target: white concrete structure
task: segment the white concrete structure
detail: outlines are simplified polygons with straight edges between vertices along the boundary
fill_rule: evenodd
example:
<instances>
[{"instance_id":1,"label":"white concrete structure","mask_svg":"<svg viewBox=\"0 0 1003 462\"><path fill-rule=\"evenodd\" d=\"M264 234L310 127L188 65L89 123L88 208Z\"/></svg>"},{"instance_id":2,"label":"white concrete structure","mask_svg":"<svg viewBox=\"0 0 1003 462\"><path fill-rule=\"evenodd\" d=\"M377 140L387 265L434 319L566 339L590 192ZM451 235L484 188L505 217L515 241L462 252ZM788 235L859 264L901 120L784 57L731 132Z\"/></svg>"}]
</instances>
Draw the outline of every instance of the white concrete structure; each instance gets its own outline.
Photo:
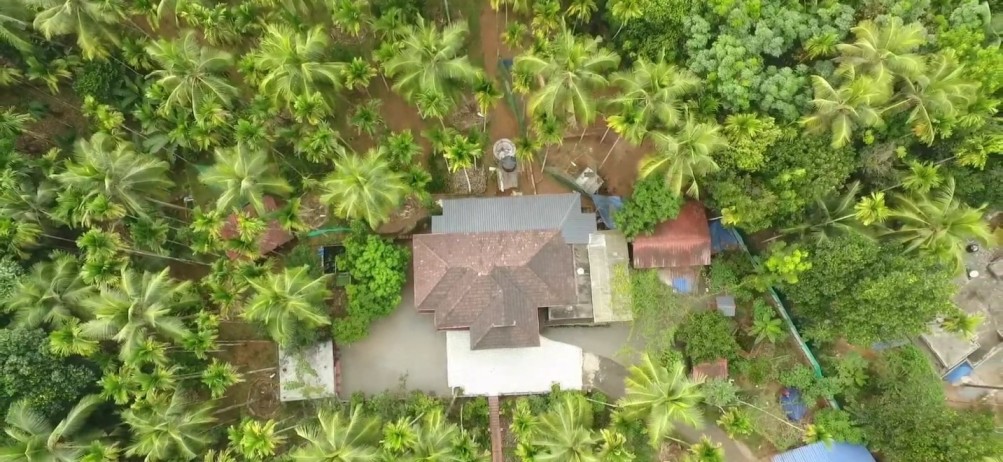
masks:
<instances>
[{"instance_id":1,"label":"white concrete structure","mask_svg":"<svg viewBox=\"0 0 1003 462\"><path fill-rule=\"evenodd\" d=\"M470 331L458 331L447 331L446 343L447 351L447 381L450 388L461 387L465 396L513 395L547 393L555 382L563 389L581 390L583 386L583 350L575 346L540 337L540 347L470 350Z\"/></svg>"},{"instance_id":2,"label":"white concrete structure","mask_svg":"<svg viewBox=\"0 0 1003 462\"><path fill-rule=\"evenodd\" d=\"M336 396L333 341L326 341L304 349L291 353L279 348L280 401L285 402L332 397Z\"/></svg>"}]
</instances>

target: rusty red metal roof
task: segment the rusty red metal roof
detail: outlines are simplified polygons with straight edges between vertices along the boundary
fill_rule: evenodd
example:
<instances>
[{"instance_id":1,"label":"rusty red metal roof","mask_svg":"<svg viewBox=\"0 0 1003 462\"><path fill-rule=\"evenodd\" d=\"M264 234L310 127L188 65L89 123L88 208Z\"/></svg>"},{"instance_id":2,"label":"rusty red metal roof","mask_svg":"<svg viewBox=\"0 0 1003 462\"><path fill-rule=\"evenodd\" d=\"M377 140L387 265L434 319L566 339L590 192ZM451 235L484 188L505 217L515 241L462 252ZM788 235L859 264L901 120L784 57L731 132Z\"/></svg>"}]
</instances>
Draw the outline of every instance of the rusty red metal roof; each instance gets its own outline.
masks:
<instances>
[{"instance_id":1,"label":"rusty red metal roof","mask_svg":"<svg viewBox=\"0 0 1003 462\"><path fill-rule=\"evenodd\" d=\"M268 222L266 229L259 239L259 255L264 255L272 251L293 239L293 235L281 227L278 221L273 219ZM220 231L220 236L224 239L236 239L238 236L237 223L238 215L235 213L229 216ZM281 208L281 205L272 196L267 196L262 199L267 213L271 213ZM242 257L240 253L233 251L227 251L227 256L231 259L238 259ZM244 212L251 216L256 216L257 214L252 206L249 205L244 208Z\"/></svg>"},{"instance_id":2,"label":"rusty red metal roof","mask_svg":"<svg viewBox=\"0 0 1003 462\"><path fill-rule=\"evenodd\" d=\"M664 268L702 266L710 264L711 252L711 243L709 227L704 207L699 202L689 201L684 204L676 218L659 224L651 235L638 235L633 242L633 267L638 268Z\"/></svg>"},{"instance_id":3,"label":"rusty red metal roof","mask_svg":"<svg viewBox=\"0 0 1003 462\"><path fill-rule=\"evenodd\" d=\"M729 376L728 367L728 361L724 358L706 362L695 365L690 373L695 380L702 378L707 379L711 379L715 378L720 379L725 379Z\"/></svg>"},{"instance_id":4,"label":"rusty red metal roof","mask_svg":"<svg viewBox=\"0 0 1003 462\"><path fill-rule=\"evenodd\" d=\"M472 349L539 346L539 308L575 304L577 299L572 247L566 244L559 230L472 233L426 234L413 236L413 252L415 305L419 312L434 313L434 323L438 329L470 329Z\"/></svg>"}]
</instances>

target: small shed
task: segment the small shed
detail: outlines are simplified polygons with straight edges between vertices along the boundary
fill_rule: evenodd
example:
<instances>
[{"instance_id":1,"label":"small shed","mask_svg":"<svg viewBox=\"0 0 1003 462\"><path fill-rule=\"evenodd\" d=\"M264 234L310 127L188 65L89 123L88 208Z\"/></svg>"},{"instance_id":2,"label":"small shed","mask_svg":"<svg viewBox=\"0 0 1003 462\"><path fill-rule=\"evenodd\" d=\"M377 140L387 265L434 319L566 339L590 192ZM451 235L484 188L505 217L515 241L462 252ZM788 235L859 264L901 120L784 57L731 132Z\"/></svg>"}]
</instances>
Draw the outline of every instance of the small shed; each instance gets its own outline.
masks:
<instances>
[{"instance_id":1,"label":"small shed","mask_svg":"<svg viewBox=\"0 0 1003 462\"><path fill-rule=\"evenodd\" d=\"M629 283L628 250L625 236L621 232L608 230L590 234L590 241L587 248L590 270L589 274L591 283L593 314L593 321L598 324L632 321L630 290L624 290L622 286Z\"/></svg>"},{"instance_id":2,"label":"small shed","mask_svg":"<svg viewBox=\"0 0 1003 462\"><path fill-rule=\"evenodd\" d=\"M709 265L711 256L711 238L705 208L699 203L691 200L683 205L677 217L657 225L652 235L640 235L635 238L633 244L633 264L635 268L666 268L697 267Z\"/></svg>"},{"instance_id":3,"label":"small shed","mask_svg":"<svg viewBox=\"0 0 1003 462\"><path fill-rule=\"evenodd\" d=\"M727 359L723 358L720 358L716 360L700 363L696 365L692 368L691 375L695 381L701 377L707 379L727 379L729 372Z\"/></svg>"},{"instance_id":4,"label":"small shed","mask_svg":"<svg viewBox=\"0 0 1003 462\"><path fill-rule=\"evenodd\" d=\"M591 195L597 193L604 182L597 172L590 168L585 168L575 180L575 184L583 191Z\"/></svg>"},{"instance_id":5,"label":"small shed","mask_svg":"<svg viewBox=\"0 0 1003 462\"><path fill-rule=\"evenodd\" d=\"M294 236L289 232L283 228L277 220L272 219L268 222L264 233L259 237L258 246L259 255L264 255L293 240ZM238 238L239 234L237 226L238 215L235 213L229 216L220 231L221 238L228 240ZM264 196L263 201L266 212L270 214L280 209L281 206L274 197L268 196ZM239 252L231 251L227 251L227 256L234 261L243 257ZM256 212L252 206L248 205L243 210L250 216L257 216Z\"/></svg>"},{"instance_id":6,"label":"small shed","mask_svg":"<svg viewBox=\"0 0 1003 462\"><path fill-rule=\"evenodd\" d=\"M772 462L876 462L873 456L864 446L839 442L835 442L828 445L822 442L818 442L798 448L773 456Z\"/></svg>"},{"instance_id":7,"label":"small shed","mask_svg":"<svg viewBox=\"0 0 1003 462\"><path fill-rule=\"evenodd\" d=\"M719 312L725 316L730 317L734 317L736 314L736 303L734 297L730 295L722 295L715 298L716 303L716 307Z\"/></svg>"},{"instance_id":8,"label":"small shed","mask_svg":"<svg viewBox=\"0 0 1003 462\"><path fill-rule=\"evenodd\" d=\"M335 367L333 342L329 340L293 352L279 347L279 367L280 401L285 402L332 397L336 395Z\"/></svg>"}]
</instances>

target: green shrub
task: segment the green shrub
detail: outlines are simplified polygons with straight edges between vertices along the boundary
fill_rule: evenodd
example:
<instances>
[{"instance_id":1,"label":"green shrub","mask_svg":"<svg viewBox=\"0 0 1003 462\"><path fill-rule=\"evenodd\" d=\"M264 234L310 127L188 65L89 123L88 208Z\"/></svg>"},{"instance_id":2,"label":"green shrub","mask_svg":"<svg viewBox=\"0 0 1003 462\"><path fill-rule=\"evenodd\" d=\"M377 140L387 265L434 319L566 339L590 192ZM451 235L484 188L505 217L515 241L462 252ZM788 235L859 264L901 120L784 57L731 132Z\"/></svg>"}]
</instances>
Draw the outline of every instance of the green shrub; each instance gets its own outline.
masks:
<instances>
[{"instance_id":1,"label":"green shrub","mask_svg":"<svg viewBox=\"0 0 1003 462\"><path fill-rule=\"evenodd\" d=\"M740 348L734 336L734 326L730 320L717 311L702 311L689 314L686 319L679 327L676 334L676 339L684 344L684 352L687 358L695 364L720 358L732 360L737 358Z\"/></svg>"},{"instance_id":2,"label":"green shrub","mask_svg":"<svg viewBox=\"0 0 1003 462\"><path fill-rule=\"evenodd\" d=\"M617 227L629 240L640 234L650 234L659 223L674 218L678 215L682 202L681 198L672 193L664 179L656 175L652 175L637 182L632 195L624 201L623 207L615 212L613 218Z\"/></svg>"},{"instance_id":3,"label":"green shrub","mask_svg":"<svg viewBox=\"0 0 1003 462\"><path fill-rule=\"evenodd\" d=\"M376 235L367 232L361 227L356 227L353 232L343 243L347 250L338 261L338 271L347 271L351 277L351 281L346 288L348 298L347 315L334 321L333 334L336 341L345 344L364 338L372 321L389 314L399 305L406 276L405 272L410 256L406 249Z\"/></svg>"},{"instance_id":4,"label":"green shrub","mask_svg":"<svg viewBox=\"0 0 1003 462\"><path fill-rule=\"evenodd\" d=\"M50 418L60 417L74 405L82 396L94 391L99 374L97 366L91 362L78 358L61 358L50 353L48 335L41 329L29 329L0 329L0 409L6 410L12 403L23 399L28 401L31 408Z\"/></svg>"},{"instance_id":5,"label":"green shrub","mask_svg":"<svg viewBox=\"0 0 1003 462\"><path fill-rule=\"evenodd\" d=\"M78 70L73 81L73 90L81 97L92 96L101 103L115 105L117 101L116 91L123 87L126 80L126 68L112 60L88 60L83 63Z\"/></svg>"}]
</instances>

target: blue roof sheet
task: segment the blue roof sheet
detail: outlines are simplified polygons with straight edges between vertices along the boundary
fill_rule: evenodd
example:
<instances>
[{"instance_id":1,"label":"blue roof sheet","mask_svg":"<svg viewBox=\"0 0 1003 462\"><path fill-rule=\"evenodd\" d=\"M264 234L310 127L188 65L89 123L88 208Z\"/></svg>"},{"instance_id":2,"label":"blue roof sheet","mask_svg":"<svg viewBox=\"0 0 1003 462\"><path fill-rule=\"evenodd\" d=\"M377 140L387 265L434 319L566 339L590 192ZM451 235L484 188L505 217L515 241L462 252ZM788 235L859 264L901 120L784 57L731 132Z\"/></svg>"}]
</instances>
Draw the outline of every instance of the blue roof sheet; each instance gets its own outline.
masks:
<instances>
[{"instance_id":1,"label":"blue roof sheet","mask_svg":"<svg viewBox=\"0 0 1003 462\"><path fill-rule=\"evenodd\" d=\"M787 394L780 397L780 403L788 419L796 422L802 420L807 413L807 407L802 399L800 390L793 388L786 388Z\"/></svg>"},{"instance_id":2,"label":"blue roof sheet","mask_svg":"<svg viewBox=\"0 0 1003 462\"><path fill-rule=\"evenodd\" d=\"M865 447L853 444L836 442L828 446L823 443L819 442L791 450L787 452L773 456L772 462L875 462L874 458L871 454Z\"/></svg>"},{"instance_id":3,"label":"blue roof sheet","mask_svg":"<svg viewBox=\"0 0 1003 462\"><path fill-rule=\"evenodd\" d=\"M623 202L620 196L609 196L594 194L591 197L604 224L609 229L616 229L616 228L613 218L613 214L623 206Z\"/></svg>"},{"instance_id":4,"label":"blue roof sheet","mask_svg":"<svg viewBox=\"0 0 1003 462\"><path fill-rule=\"evenodd\" d=\"M949 372L944 378L945 381L953 385L960 383L962 379L970 375L973 371L972 365L966 360L961 363Z\"/></svg>"},{"instance_id":5,"label":"blue roof sheet","mask_svg":"<svg viewBox=\"0 0 1003 462\"><path fill-rule=\"evenodd\" d=\"M720 220L709 220L709 225L711 240L712 253L716 253L739 246L739 242L734 229L724 227Z\"/></svg>"}]
</instances>

